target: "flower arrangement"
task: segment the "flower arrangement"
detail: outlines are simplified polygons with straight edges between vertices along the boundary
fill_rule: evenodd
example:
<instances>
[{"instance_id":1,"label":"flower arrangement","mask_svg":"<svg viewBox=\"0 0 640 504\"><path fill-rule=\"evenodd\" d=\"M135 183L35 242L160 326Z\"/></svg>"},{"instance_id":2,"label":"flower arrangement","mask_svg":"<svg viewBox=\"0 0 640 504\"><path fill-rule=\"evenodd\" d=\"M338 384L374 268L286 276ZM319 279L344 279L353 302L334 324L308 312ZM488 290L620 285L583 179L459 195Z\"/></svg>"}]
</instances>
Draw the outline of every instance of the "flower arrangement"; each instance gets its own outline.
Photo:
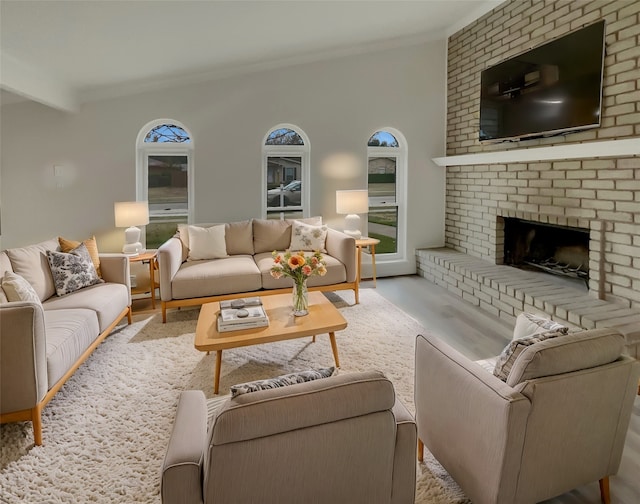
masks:
<instances>
[{"instance_id":1,"label":"flower arrangement","mask_svg":"<svg viewBox=\"0 0 640 504\"><path fill-rule=\"evenodd\" d=\"M308 298L306 281L309 277L314 275L323 276L327 273L326 264L320 252L316 250L312 255L307 256L301 251L293 253L288 249L284 254L280 254L275 251L272 253L274 260L274 264L270 270L271 276L277 279L285 276L293 279L294 283L292 292L293 296L292 302L294 316L303 316L308 314Z\"/></svg>"},{"instance_id":2,"label":"flower arrangement","mask_svg":"<svg viewBox=\"0 0 640 504\"><path fill-rule=\"evenodd\" d=\"M296 284L302 283L310 277L316 275L323 276L327 273L326 264L320 252L316 251L310 256L306 256L303 251L293 253L288 250L283 254L273 251L274 264L270 270L271 276L277 279L283 276L292 278Z\"/></svg>"}]
</instances>

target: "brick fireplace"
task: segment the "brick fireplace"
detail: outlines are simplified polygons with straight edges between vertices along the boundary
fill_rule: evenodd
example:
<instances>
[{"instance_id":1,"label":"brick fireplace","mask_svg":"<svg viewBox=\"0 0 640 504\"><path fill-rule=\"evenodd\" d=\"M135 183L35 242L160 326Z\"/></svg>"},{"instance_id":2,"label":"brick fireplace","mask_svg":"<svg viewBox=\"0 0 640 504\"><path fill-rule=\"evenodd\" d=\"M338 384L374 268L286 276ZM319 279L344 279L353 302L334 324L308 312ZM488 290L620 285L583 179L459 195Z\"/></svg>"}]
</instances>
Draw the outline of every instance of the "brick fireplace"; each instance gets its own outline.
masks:
<instances>
[{"instance_id":1,"label":"brick fireplace","mask_svg":"<svg viewBox=\"0 0 640 504\"><path fill-rule=\"evenodd\" d=\"M590 297L617 304L622 308L640 309L640 157L630 154L542 161L502 162L499 153L509 150L548 147L560 149L570 144L603 142L640 137L640 43L640 2L599 0L572 2L560 0L528 1L519 0L506 2L470 25L451 36L448 47L448 90L447 157L496 153L495 160L489 156L479 164L460 164L446 167L446 201L445 244L447 248L496 265L504 262L505 219L511 218L588 230L588 289ZM478 141L478 124L481 69L604 17L606 21L606 49L601 127L565 135L513 143L483 144Z\"/></svg>"}]
</instances>

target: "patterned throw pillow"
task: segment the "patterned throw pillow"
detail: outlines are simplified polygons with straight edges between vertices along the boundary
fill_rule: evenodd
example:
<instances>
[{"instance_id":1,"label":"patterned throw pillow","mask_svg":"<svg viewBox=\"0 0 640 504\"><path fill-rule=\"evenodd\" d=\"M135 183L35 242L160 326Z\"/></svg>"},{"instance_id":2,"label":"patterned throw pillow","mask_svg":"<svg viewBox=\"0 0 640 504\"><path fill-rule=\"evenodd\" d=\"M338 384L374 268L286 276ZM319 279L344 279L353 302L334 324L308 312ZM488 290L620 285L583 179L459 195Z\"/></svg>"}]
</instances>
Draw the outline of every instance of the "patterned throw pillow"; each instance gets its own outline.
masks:
<instances>
[{"instance_id":1,"label":"patterned throw pillow","mask_svg":"<svg viewBox=\"0 0 640 504\"><path fill-rule=\"evenodd\" d=\"M92 238L84 240L81 242L73 240L69 240L62 237L58 237L58 241L62 252L68 253L77 248L82 243L86 246L91 258L97 273L100 278L102 278L99 253L95 236L92 236Z\"/></svg>"},{"instance_id":2,"label":"patterned throw pillow","mask_svg":"<svg viewBox=\"0 0 640 504\"><path fill-rule=\"evenodd\" d=\"M523 312L517 316L512 339L519 339L528 336L554 330L563 330L568 333L568 328L548 318L533 314L531 313Z\"/></svg>"},{"instance_id":3,"label":"patterned throw pillow","mask_svg":"<svg viewBox=\"0 0 640 504\"><path fill-rule=\"evenodd\" d=\"M92 285L104 282L98 276L88 251L84 244L80 244L77 248L73 249L70 253L66 253L47 250L47 259L49 263L55 286L57 296L63 296Z\"/></svg>"},{"instance_id":4,"label":"patterned throw pillow","mask_svg":"<svg viewBox=\"0 0 640 504\"><path fill-rule=\"evenodd\" d=\"M318 379L330 377L336 371L334 367L317 369L284 375L270 379L262 380L235 385L230 387L231 393L231 397L234 398L243 394L263 390L278 388L299 383L302 383Z\"/></svg>"},{"instance_id":5,"label":"patterned throw pillow","mask_svg":"<svg viewBox=\"0 0 640 504\"><path fill-rule=\"evenodd\" d=\"M314 226L298 221L294 221L292 226L290 250L295 251L318 251L326 253L325 244L328 229L326 225Z\"/></svg>"},{"instance_id":6,"label":"patterned throw pillow","mask_svg":"<svg viewBox=\"0 0 640 504\"><path fill-rule=\"evenodd\" d=\"M2 279L2 288L9 302L18 301L26 301L41 304L41 302L37 294L31 285L24 278L17 274L10 271L6 271Z\"/></svg>"},{"instance_id":7,"label":"patterned throw pillow","mask_svg":"<svg viewBox=\"0 0 640 504\"><path fill-rule=\"evenodd\" d=\"M501 380L506 382L509 374L515 362L525 348L538 342L557 337L562 336L567 334L568 329L564 326L563 328L536 334L517 339L510 342L504 349L497 359L493 374Z\"/></svg>"}]
</instances>

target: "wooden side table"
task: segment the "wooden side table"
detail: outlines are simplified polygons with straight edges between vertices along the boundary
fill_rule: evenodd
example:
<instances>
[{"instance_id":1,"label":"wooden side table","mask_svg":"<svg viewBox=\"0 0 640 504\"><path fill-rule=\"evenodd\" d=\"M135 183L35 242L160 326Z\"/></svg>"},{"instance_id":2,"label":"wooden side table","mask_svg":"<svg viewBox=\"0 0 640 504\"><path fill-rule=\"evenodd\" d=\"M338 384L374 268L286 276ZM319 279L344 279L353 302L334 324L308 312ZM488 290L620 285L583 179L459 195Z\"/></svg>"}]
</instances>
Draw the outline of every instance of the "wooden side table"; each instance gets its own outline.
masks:
<instances>
[{"instance_id":1,"label":"wooden side table","mask_svg":"<svg viewBox=\"0 0 640 504\"><path fill-rule=\"evenodd\" d=\"M156 288L158 288L159 284L155 279L155 272L158 268L157 259L157 250L153 249L149 249L144 252L136 256L129 256L130 263L141 262L149 262L149 285L137 286L131 288L131 294L144 294L148 292L150 293L152 308L155 309Z\"/></svg>"},{"instance_id":2,"label":"wooden side table","mask_svg":"<svg viewBox=\"0 0 640 504\"><path fill-rule=\"evenodd\" d=\"M379 239L368 237L364 237L355 240L356 245L357 249L357 281L359 285L361 278L361 271L362 249L365 247L369 247L372 258L372 268L374 287L376 286L376 269L375 250L375 246L380 243Z\"/></svg>"}]
</instances>

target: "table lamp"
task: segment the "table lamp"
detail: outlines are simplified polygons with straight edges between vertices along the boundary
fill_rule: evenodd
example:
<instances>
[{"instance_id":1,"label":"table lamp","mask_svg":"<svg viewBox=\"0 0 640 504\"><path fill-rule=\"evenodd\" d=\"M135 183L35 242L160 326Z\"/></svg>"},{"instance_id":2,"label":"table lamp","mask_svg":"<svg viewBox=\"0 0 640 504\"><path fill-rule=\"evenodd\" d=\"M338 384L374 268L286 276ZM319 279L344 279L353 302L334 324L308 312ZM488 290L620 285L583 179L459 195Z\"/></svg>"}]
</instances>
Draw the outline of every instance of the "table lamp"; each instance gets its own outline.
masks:
<instances>
[{"instance_id":1,"label":"table lamp","mask_svg":"<svg viewBox=\"0 0 640 504\"><path fill-rule=\"evenodd\" d=\"M115 222L116 227L126 227L125 234L125 243L122 250L124 254L135 256L144 251L143 247L140 241L141 230L137 226L149 224L149 210L147 201L136 201L132 202L114 202Z\"/></svg>"},{"instance_id":2,"label":"table lamp","mask_svg":"<svg viewBox=\"0 0 640 504\"><path fill-rule=\"evenodd\" d=\"M339 214L346 214L345 221L345 227L343 232L357 239L361 239L360 220L359 214L368 212L368 190L338 190L336 193L336 212Z\"/></svg>"}]
</instances>

